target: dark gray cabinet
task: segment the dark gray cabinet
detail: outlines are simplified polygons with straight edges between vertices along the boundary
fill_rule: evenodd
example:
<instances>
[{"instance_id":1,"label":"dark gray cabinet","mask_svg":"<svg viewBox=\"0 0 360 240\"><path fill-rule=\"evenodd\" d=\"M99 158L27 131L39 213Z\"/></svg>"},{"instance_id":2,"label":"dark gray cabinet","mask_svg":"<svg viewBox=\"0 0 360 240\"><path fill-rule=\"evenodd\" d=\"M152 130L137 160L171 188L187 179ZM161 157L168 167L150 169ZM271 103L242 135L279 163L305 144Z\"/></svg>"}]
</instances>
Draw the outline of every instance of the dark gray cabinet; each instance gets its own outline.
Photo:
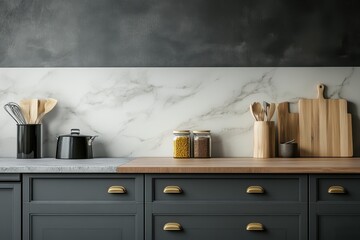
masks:
<instances>
[{"instance_id":1,"label":"dark gray cabinet","mask_svg":"<svg viewBox=\"0 0 360 240\"><path fill-rule=\"evenodd\" d=\"M356 240L360 239L360 175L310 175L310 216L309 220L310 240Z\"/></svg>"},{"instance_id":2,"label":"dark gray cabinet","mask_svg":"<svg viewBox=\"0 0 360 240\"><path fill-rule=\"evenodd\" d=\"M308 210L307 175L242 175L220 174L215 175L207 174L203 175L179 174L164 175L154 174L146 176L145 184L146 216L145 228L147 240L184 239L190 240L201 239L215 240L220 239L278 239L304 240L308 238L307 216Z\"/></svg>"},{"instance_id":3,"label":"dark gray cabinet","mask_svg":"<svg viewBox=\"0 0 360 240\"><path fill-rule=\"evenodd\" d=\"M0 240L21 240L21 189L20 174L2 174L0 177Z\"/></svg>"},{"instance_id":4,"label":"dark gray cabinet","mask_svg":"<svg viewBox=\"0 0 360 240\"><path fill-rule=\"evenodd\" d=\"M59 239L76 240L80 239L95 240L140 240L144 239L143 223L144 221L143 175L95 174L25 174L23 178L23 223L24 227L23 240L55 240Z\"/></svg>"},{"instance_id":5,"label":"dark gray cabinet","mask_svg":"<svg viewBox=\"0 0 360 240\"><path fill-rule=\"evenodd\" d=\"M215 240L222 239L231 240L236 239L297 240L354 240L360 239L360 175L294 174L80 174L23 174L23 182L18 174L2 174L0 178L0 227L1 239L21 240L21 183L23 187L22 220L22 240L76 240L80 239L95 240L158 240L177 239L196 240L200 239Z\"/></svg>"}]
</instances>

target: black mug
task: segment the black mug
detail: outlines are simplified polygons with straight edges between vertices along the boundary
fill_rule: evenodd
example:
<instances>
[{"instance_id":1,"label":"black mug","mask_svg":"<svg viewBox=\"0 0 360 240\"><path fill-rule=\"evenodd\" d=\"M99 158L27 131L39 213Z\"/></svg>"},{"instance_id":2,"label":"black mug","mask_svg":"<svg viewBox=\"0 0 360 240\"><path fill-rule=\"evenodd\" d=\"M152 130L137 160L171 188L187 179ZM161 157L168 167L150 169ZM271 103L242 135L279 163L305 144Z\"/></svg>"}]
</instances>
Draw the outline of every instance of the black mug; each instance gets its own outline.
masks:
<instances>
[{"instance_id":1,"label":"black mug","mask_svg":"<svg viewBox=\"0 0 360 240\"><path fill-rule=\"evenodd\" d=\"M41 158L42 156L42 125L40 124L18 124L17 127L17 158L20 159L24 159Z\"/></svg>"}]
</instances>

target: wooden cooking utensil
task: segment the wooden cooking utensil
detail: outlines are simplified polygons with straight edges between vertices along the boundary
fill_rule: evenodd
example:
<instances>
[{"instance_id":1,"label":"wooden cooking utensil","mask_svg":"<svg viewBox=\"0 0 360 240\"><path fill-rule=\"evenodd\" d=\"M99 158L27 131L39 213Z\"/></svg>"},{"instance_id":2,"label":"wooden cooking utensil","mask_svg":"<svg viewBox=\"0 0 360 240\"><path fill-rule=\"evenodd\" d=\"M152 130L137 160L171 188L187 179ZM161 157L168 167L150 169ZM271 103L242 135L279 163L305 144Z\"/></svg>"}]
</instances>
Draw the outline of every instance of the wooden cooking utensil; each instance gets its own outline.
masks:
<instances>
[{"instance_id":1,"label":"wooden cooking utensil","mask_svg":"<svg viewBox=\"0 0 360 240\"><path fill-rule=\"evenodd\" d=\"M39 99L38 110L38 115L42 114L45 110L45 104L47 100L45 99Z\"/></svg>"},{"instance_id":2,"label":"wooden cooking utensil","mask_svg":"<svg viewBox=\"0 0 360 240\"><path fill-rule=\"evenodd\" d=\"M268 121L268 107L270 106L269 103L268 103L265 101L263 101L263 108L264 116L265 114L264 120Z\"/></svg>"},{"instance_id":3,"label":"wooden cooking utensil","mask_svg":"<svg viewBox=\"0 0 360 240\"><path fill-rule=\"evenodd\" d=\"M300 139L299 144L300 152L300 156L307 157L351 157L353 154L352 131L351 115L347 113L347 101L343 99L325 99L323 95L325 87L323 84L317 85L318 95L318 99L299 99L299 133Z\"/></svg>"},{"instance_id":4,"label":"wooden cooking utensil","mask_svg":"<svg viewBox=\"0 0 360 240\"><path fill-rule=\"evenodd\" d=\"M38 116L38 99L30 99L30 119L29 123L31 124L35 124Z\"/></svg>"},{"instance_id":5,"label":"wooden cooking utensil","mask_svg":"<svg viewBox=\"0 0 360 240\"><path fill-rule=\"evenodd\" d=\"M41 123L42 120L44 116L48 113L56 106L57 102L57 100L56 99L48 98L50 99L46 99L46 101L44 105L44 112L38 116L37 120L36 121L37 123Z\"/></svg>"},{"instance_id":6,"label":"wooden cooking utensil","mask_svg":"<svg viewBox=\"0 0 360 240\"><path fill-rule=\"evenodd\" d=\"M21 110L26 122L26 124L29 124L30 122L30 110L31 100L29 99L24 99L20 100L19 104L21 108Z\"/></svg>"},{"instance_id":7,"label":"wooden cooking utensil","mask_svg":"<svg viewBox=\"0 0 360 240\"><path fill-rule=\"evenodd\" d=\"M38 115L36 120L36 124L39 124L41 119L39 118L42 118L44 114L43 114L45 110L45 104L47 100L48 99L39 99L38 108Z\"/></svg>"},{"instance_id":8,"label":"wooden cooking utensil","mask_svg":"<svg viewBox=\"0 0 360 240\"><path fill-rule=\"evenodd\" d=\"M267 120L270 121L271 121L272 118L276 109L276 107L275 103L270 103L270 107L269 105Z\"/></svg>"},{"instance_id":9,"label":"wooden cooking utensil","mask_svg":"<svg viewBox=\"0 0 360 240\"><path fill-rule=\"evenodd\" d=\"M253 102L254 107L253 110L254 114L256 117L258 121L264 121L264 113L262 107L262 106L259 102L255 102L254 104Z\"/></svg>"},{"instance_id":10,"label":"wooden cooking utensil","mask_svg":"<svg viewBox=\"0 0 360 240\"><path fill-rule=\"evenodd\" d=\"M250 104L250 110L251 114L256 122L257 120L257 119L255 115L254 116L253 108L254 108L253 104Z\"/></svg>"}]
</instances>

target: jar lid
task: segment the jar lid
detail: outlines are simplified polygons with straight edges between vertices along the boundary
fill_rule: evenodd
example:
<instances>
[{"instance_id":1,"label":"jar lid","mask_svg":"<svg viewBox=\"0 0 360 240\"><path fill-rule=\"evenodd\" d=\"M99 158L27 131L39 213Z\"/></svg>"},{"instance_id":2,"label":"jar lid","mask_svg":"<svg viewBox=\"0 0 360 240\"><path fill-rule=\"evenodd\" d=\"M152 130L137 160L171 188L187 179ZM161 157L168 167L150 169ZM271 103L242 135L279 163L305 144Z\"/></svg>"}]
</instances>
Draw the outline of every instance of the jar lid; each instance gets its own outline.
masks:
<instances>
[{"instance_id":1,"label":"jar lid","mask_svg":"<svg viewBox=\"0 0 360 240\"><path fill-rule=\"evenodd\" d=\"M210 130L194 130L193 133L198 134L206 134L210 133Z\"/></svg>"},{"instance_id":2,"label":"jar lid","mask_svg":"<svg viewBox=\"0 0 360 240\"><path fill-rule=\"evenodd\" d=\"M190 130L174 130L173 133L185 133L183 134L187 133L190 133Z\"/></svg>"}]
</instances>

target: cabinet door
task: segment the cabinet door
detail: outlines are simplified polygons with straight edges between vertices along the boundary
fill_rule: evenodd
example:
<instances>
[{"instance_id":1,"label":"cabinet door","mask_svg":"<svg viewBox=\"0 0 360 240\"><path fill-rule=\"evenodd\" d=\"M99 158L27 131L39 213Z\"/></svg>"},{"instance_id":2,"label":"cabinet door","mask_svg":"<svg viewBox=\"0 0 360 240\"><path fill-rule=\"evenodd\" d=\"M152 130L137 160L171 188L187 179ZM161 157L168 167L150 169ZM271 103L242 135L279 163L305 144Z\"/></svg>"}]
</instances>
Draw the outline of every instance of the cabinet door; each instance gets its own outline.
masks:
<instances>
[{"instance_id":1,"label":"cabinet door","mask_svg":"<svg viewBox=\"0 0 360 240\"><path fill-rule=\"evenodd\" d=\"M0 240L21 240L21 187L20 183L0 183Z\"/></svg>"},{"instance_id":2,"label":"cabinet door","mask_svg":"<svg viewBox=\"0 0 360 240\"><path fill-rule=\"evenodd\" d=\"M143 225L144 221L143 192L143 175L117 174L24 174L24 181L23 226L23 240L80 240L84 239L89 240L143 240L144 236Z\"/></svg>"},{"instance_id":3,"label":"cabinet door","mask_svg":"<svg viewBox=\"0 0 360 240\"><path fill-rule=\"evenodd\" d=\"M310 197L309 226L310 240L356 240L360 239L360 193L359 189L360 181L359 175L310 175Z\"/></svg>"},{"instance_id":4,"label":"cabinet door","mask_svg":"<svg viewBox=\"0 0 360 240\"><path fill-rule=\"evenodd\" d=\"M198 240L202 239L211 240L217 240L221 239L232 240L244 239L263 240L293 240L300 239L300 217L296 215L276 216L278 215L270 216L259 215L253 216L232 216L226 215L194 216L158 215L154 217L153 234L151 239L156 240L168 240L166 239L180 240L184 239L189 240Z\"/></svg>"},{"instance_id":5,"label":"cabinet door","mask_svg":"<svg viewBox=\"0 0 360 240\"><path fill-rule=\"evenodd\" d=\"M312 240L356 240L360 239L360 204L318 204L310 203L310 220L309 224L310 238Z\"/></svg>"},{"instance_id":6,"label":"cabinet door","mask_svg":"<svg viewBox=\"0 0 360 240\"><path fill-rule=\"evenodd\" d=\"M197 240L201 239L212 240L224 239L229 240L241 239L270 240L283 240L287 239L296 240L308 240L307 221L308 216L307 191L307 176L303 175L235 174L152 174L146 175L145 202L146 218L145 231L147 240L183 239L190 240ZM247 229L248 225L258 226L261 223L262 230ZM171 228L179 228L174 230Z\"/></svg>"}]
</instances>

